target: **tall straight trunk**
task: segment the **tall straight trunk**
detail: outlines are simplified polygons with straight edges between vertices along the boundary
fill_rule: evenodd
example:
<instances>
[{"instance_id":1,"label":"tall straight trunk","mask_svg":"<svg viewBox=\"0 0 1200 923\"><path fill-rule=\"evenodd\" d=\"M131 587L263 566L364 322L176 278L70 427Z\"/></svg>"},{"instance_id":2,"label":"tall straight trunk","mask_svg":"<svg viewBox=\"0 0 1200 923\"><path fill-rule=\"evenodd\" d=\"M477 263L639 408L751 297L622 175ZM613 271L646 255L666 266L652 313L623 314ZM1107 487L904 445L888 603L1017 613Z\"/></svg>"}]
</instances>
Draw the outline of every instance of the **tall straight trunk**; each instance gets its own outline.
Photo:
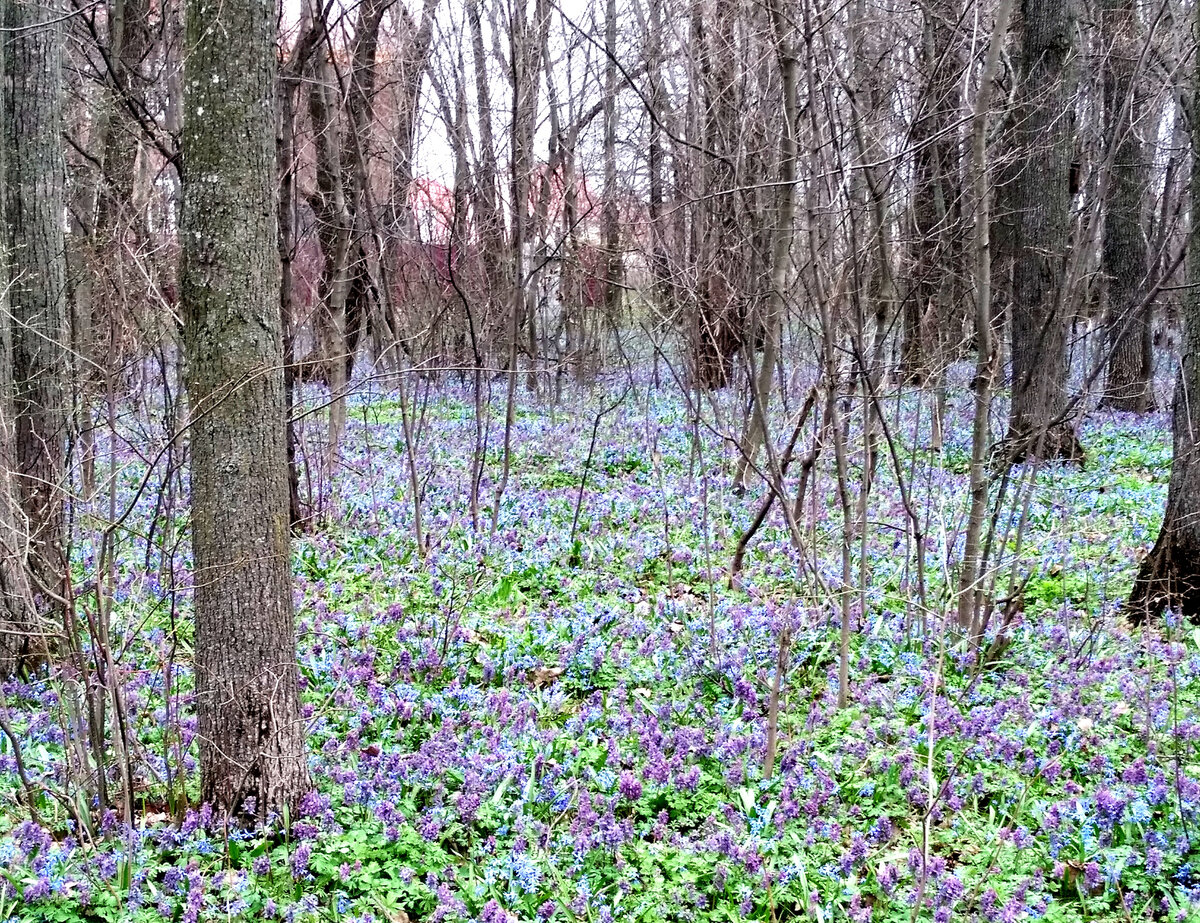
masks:
<instances>
[{"instance_id":1,"label":"tall straight trunk","mask_svg":"<svg viewBox=\"0 0 1200 923\"><path fill-rule=\"evenodd\" d=\"M1173 457L1163 524L1152 551L1141 563L1129 601L1129 608L1135 621L1158 617L1168 606L1192 621L1200 618L1200 290L1193 285L1185 290L1183 309L1185 329L1182 363L1175 390L1173 416ZM1190 120L1192 157L1191 194L1193 214L1188 249L1188 267L1190 280L1200 279L1200 222L1195 220L1196 203L1200 203L1200 120ZM1199 58L1193 65L1193 97L1200 93L1200 62ZM1198 9L1195 27L1200 32L1200 13Z\"/></svg>"},{"instance_id":2,"label":"tall straight trunk","mask_svg":"<svg viewBox=\"0 0 1200 923\"><path fill-rule=\"evenodd\" d=\"M606 56L604 102L604 197L603 210L604 244L606 252L605 309L612 324L618 324L623 300L623 264L617 195L617 167L616 146L617 124L616 103L617 91L616 0L606 0L605 13L605 46Z\"/></svg>"},{"instance_id":3,"label":"tall straight trunk","mask_svg":"<svg viewBox=\"0 0 1200 923\"><path fill-rule=\"evenodd\" d=\"M694 0L692 12L693 43L698 47L702 137L705 150L702 168L702 206L693 223L699 241L694 254L696 283L690 333L693 341L693 378L703 388L723 387L729 383L735 358L745 342L745 305L746 267L750 261L744 242L748 236L736 210L738 178L735 164L739 130L739 70L736 58L739 5L718 0L710 7L701 0Z\"/></svg>"},{"instance_id":4,"label":"tall straight trunk","mask_svg":"<svg viewBox=\"0 0 1200 923\"><path fill-rule=\"evenodd\" d=\"M1102 270L1107 279L1108 298L1106 332L1108 351L1103 405L1115 410L1142 412L1153 409L1152 374L1152 321L1150 304L1141 304L1148 267L1148 254L1142 223L1142 205L1149 187L1150 171L1138 124L1142 108L1134 81L1139 47L1136 11L1132 0L1105 0L1103 7L1103 26L1111 42L1104 73L1104 99L1108 144L1114 147L1105 200L1105 219L1102 252Z\"/></svg>"},{"instance_id":5,"label":"tall straight trunk","mask_svg":"<svg viewBox=\"0 0 1200 923\"><path fill-rule=\"evenodd\" d=\"M36 612L28 570L26 529L17 477L14 412L12 407L13 367L11 308L8 298L8 282L7 247L0 248L0 677L6 677L36 664L43 647L36 634ZM8 133L3 130L0 134L0 177L6 177ZM0 0L0 24L7 24L7 6L10 0ZM5 111L6 85L0 79L0 112ZM5 73L4 62L6 57L4 43L0 42L0 76ZM5 200L0 195L0 228L4 228Z\"/></svg>"},{"instance_id":6,"label":"tall straight trunk","mask_svg":"<svg viewBox=\"0 0 1200 923\"><path fill-rule=\"evenodd\" d=\"M341 94L332 60L334 54L327 11L315 5L312 15L323 38L310 64L308 104L315 154L316 190L309 200L317 220L317 230L324 262L319 278L317 295L321 317L325 371L329 392L327 459L330 483L337 477L340 460L340 446L346 423L346 395L348 355L347 305L352 284L352 206L347 195L350 182L344 171L338 101Z\"/></svg>"},{"instance_id":7,"label":"tall straight trunk","mask_svg":"<svg viewBox=\"0 0 1200 923\"><path fill-rule=\"evenodd\" d=\"M760 448L769 437L768 419L774 374L780 351L786 298L785 292L794 231L797 170L797 102L799 63L791 41L786 19L777 1L769 6L777 65L780 73L782 101L779 146L779 164L774 227L771 232L770 285L762 320L763 344L762 359L754 377L751 410L743 437L735 484L741 487L748 486L750 471ZM753 350L747 348L747 355L752 360ZM774 460L768 444L768 460Z\"/></svg>"},{"instance_id":8,"label":"tall straight trunk","mask_svg":"<svg viewBox=\"0 0 1200 923\"><path fill-rule=\"evenodd\" d=\"M1083 452L1071 422L1065 416L1068 373L1066 343L1068 327L1063 295L1065 261L1070 225L1070 177L1074 135L1071 60L1074 50L1075 20L1071 0L1022 0L1019 30L1021 44L1018 63L1019 99L1012 123L1017 146L1006 188L1014 228L1009 242L1014 260L1012 286L1012 395L1008 440L1009 459L1017 461L1030 457L1082 460Z\"/></svg>"},{"instance_id":9,"label":"tall straight trunk","mask_svg":"<svg viewBox=\"0 0 1200 923\"><path fill-rule=\"evenodd\" d=\"M275 79L275 12L272 0L226 0L221 5L190 4L187 11L183 149L185 161L181 283L191 427L192 536L195 566L195 666L202 797L223 811L262 819L270 812L296 808L309 787L293 621L280 293L274 105Z\"/></svg>"},{"instance_id":10,"label":"tall straight trunk","mask_svg":"<svg viewBox=\"0 0 1200 923\"><path fill-rule=\"evenodd\" d=\"M10 0L4 22L6 96L2 122L7 156L4 175L5 215L5 242L11 262L12 365L17 467L22 504L29 525L31 574L35 591L50 609L66 592L64 480L67 420L66 384L70 367L68 333L64 226L64 166L62 148L62 103L63 9L53 0Z\"/></svg>"},{"instance_id":11,"label":"tall straight trunk","mask_svg":"<svg viewBox=\"0 0 1200 923\"><path fill-rule=\"evenodd\" d=\"M925 77L912 132L914 152L912 278L903 303L903 331L901 369L908 380L919 385L932 373L936 379L943 358L940 354L943 324L950 316L953 303L959 226L958 141L954 126L959 117L961 61L956 49L953 25L954 8L947 0L928 0L922 5L923 17L922 59Z\"/></svg>"},{"instance_id":12,"label":"tall straight trunk","mask_svg":"<svg viewBox=\"0 0 1200 923\"><path fill-rule=\"evenodd\" d=\"M70 310L74 364L72 386L75 392L73 428L78 432L78 455L84 498L91 499L95 489L95 427L91 400L107 386L100 380L121 365L112 334L121 325L112 323L112 315L130 306L130 299L123 298L125 254L141 250L142 227L137 215L137 159L142 131L129 108L145 106L144 82L139 74L153 44L148 26L149 8L146 0L109 0L108 9L107 80L89 140L100 165L95 182L76 182L77 200L72 210L73 224L68 255L71 286ZM98 299L93 283L99 281L95 266L102 266L113 281Z\"/></svg>"},{"instance_id":13,"label":"tall straight trunk","mask_svg":"<svg viewBox=\"0 0 1200 923\"><path fill-rule=\"evenodd\" d=\"M478 151L472 207L479 244L485 301L481 325L487 333L483 341L485 351L492 352L497 344L503 342L503 335L493 337L496 315L504 316L503 308L505 301L502 294L506 289L509 264L504 258L503 247L504 225L499 202L499 168L492 122L491 79L488 54L484 44L481 14L478 0L466 0L466 17L470 28L478 117Z\"/></svg>"},{"instance_id":14,"label":"tall straight trunk","mask_svg":"<svg viewBox=\"0 0 1200 923\"><path fill-rule=\"evenodd\" d=\"M675 306L674 287L670 278L664 228L664 158L661 120L666 117L662 71L663 43L662 0L649 0L649 49L647 53L647 74L650 90L649 106L654 110L648 129L647 165L649 173L648 211L651 237L651 276L654 286L658 309L668 314Z\"/></svg>"},{"instance_id":15,"label":"tall straight trunk","mask_svg":"<svg viewBox=\"0 0 1200 923\"><path fill-rule=\"evenodd\" d=\"M14 454L15 427L9 399L11 351L8 344L7 324L0 320L0 347L7 355L0 357L0 677L8 677L20 671L34 668L44 659L45 645L39 634L34 600L28 572L25 520L21 512ZM0 301L0 311L9 307L5 301Z\"/></svg>"},{"instance_id":16,"label":"tall straight trunk","mask_svg":"<svg viewBox=\"0 0 1200 923\"><path fill-rule=\"evenodd\" d=\"M491 528L493 534L498 525L501 506L511 473L512 435L515 423L519 341L526 301L525 292L527 286L536 287L536 268L527 273L526 246L529 236L529 195L542 49L546 46L546 31L549 21L547 0L535 0L534 22L530 25L526 0L519 0L514 6L509 36L511 79L511 155L509 184L511 216L510 254L512 282L509 305L506 371L506 404L501 473L493 498Z\"/></svg>"},{"instance_id":17,"label":"tall straight trunk","mask_svg":"<svg viewBox=\"0 0 1200 923\"><path fill-rule=\"evenodd\" d=\"M129 111L129 105L144 106L143 78L140 71L151 49L152 39L148 26L150 10L147 0L111 0L109 7L111 82L104 116L102 177L98 204L97 233L112 234L120 231L122 222L133 227L133 205L135 196L136 166L141 130Z\"/></svg>"},{"instance_id":18,"label":"tall straight trunk","mask_svg":"<svg viewBox=\"0 0 1200 923\"><path fill-rule=\"evenodd\" d=\"M299 469L296 455L298 443L293 411L296 403L297 368L295 358L295 261L297 248L296 153L296 98L307 63L320 32L315 28L310 15L306 15L296 44L284 62L276 86L276 156L279 187L278 220L278 246L281 264L280 319L283 349L286 426L286 447L289 501L289 523L294 530L303 530L307 520L301 499Z\"/></svg>"},{"instance_id":19,"label":"tall straight trunk","mask_svg":"<svg viewBox=\"0 0 1200 923\"><path fill-rule=\"evenodd\" d=\"M982 536L989 492L987 461L990 439L991 399L999 361L992 301L992 243L991 199L993 192L987 154L987 138L994 85L1015 0L1000 0L972 114L970 178L974 206L973 272L977 353L970 473L970 505L957 598L957 622L969 638L974 638L981 599Z\"/></svg>"}]
</instances>

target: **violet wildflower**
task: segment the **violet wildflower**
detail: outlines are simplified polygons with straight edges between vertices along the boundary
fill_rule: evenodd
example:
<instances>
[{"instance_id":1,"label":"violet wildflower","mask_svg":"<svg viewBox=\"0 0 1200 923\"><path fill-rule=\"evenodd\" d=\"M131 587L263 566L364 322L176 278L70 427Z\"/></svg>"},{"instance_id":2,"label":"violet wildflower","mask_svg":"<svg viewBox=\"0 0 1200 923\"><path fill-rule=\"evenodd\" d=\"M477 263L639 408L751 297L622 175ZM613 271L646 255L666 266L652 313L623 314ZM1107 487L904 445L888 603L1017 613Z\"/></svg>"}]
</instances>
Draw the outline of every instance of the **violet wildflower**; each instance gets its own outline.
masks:
<instances>
[{"instance_id":1,"label":"violet wildflower","mask_svg":"<svg viewBox=\"0 0 1200 923\"><path fill-rule=\"evenodd\" d=\"M626 771L621 774L619 781L618 788L621 797L628 801L636 801L641 798L643 791L642 784L632 772Z\"/></svg>"}]
</instances>

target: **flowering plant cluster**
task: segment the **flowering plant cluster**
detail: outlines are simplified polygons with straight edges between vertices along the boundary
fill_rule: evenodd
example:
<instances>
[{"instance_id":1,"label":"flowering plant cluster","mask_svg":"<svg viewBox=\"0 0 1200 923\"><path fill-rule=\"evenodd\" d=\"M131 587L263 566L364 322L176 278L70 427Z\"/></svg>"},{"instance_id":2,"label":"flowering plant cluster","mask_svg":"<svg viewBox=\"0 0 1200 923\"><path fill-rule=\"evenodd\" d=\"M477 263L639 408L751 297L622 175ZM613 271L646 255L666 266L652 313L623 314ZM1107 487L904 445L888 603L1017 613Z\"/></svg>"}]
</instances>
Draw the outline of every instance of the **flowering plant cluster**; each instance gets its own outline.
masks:
<instances>
[{"instance_id":1,"label":"flowering plant cluster","mask_svg":"<svg viewBox=\"0 0 1200 923\"><path fill-rule=\"evenodd\" d=\"M598 427L602 441L585 471L593 420L525 412L514 427L515 468L493 535L466 516L473 419L463 419L471 398L449 386L431 406L433 433L419 449L428 552L416 548L399 420L376 395L349 436L341 513L296 547L298 634L314 787L298 814L250 831L228 826L197 802L187 609L188 561L179 556L169 580L146 571L147 545L128 542L114 618L122 687L137 741L133 823L93 804L66 811L58 798L69 739L63 715L72 677L56 673L3 685L14 740L0 739L0 921L285 921L503 923L526 921L1200 920L1200 636L1174 621L1134 634L1121 624L1118 604L1162 504L1169 451L1164 421L1097 416L1083 431L1094 458L1086 471L1036 471L1021 558L1006 565L1025 594L1020 615L993 624L994 657L982 665L933 615L916 613L910 557L892 531L874 530L865 544L870 585L856 588L848 708L837 708L838 632L836 606L809 582L781 518L765 526L735 587L724 579L730 552L758 499L724 494L731 467L720 442L693 429L682 401L644 389ZM920 505L946 527L928 529L928 598L946 600L967 480L953 463L968 437L964 425L939 456L911 450L905 460ZM806 513L816 566L827 586L838 586L840 526L827 479ZM903 502L894 476L881 467L870 516L901 523ZM764 775L768 737L778 737L778 758ZM131 465L124 488L132 493L142 472ZM781 662L777 718L770 704ZM36 799L20 777L14 741Z\"/></svg>"}]
</instances>

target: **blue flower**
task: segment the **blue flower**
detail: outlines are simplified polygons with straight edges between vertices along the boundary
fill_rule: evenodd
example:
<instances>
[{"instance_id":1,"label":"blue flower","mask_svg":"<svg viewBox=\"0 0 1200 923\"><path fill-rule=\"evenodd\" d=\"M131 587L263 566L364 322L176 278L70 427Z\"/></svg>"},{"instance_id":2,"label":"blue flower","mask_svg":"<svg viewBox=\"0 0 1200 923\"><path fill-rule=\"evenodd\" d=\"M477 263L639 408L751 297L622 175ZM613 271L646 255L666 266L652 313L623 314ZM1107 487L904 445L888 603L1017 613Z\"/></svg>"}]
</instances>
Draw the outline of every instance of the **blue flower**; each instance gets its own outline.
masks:
<instances>
[{"instance_id":1,"label":"blue flower","mask_svg":"<svg viewBox=\"0 0 1200 923\"><path fill-rule=\"evenodd\" d=\"M1144 799L1138 798L1129 805L1129 819L1136 823L1145 823L1150 821L1152 816L1149 806Z\"/></svg>"}]
</instances>

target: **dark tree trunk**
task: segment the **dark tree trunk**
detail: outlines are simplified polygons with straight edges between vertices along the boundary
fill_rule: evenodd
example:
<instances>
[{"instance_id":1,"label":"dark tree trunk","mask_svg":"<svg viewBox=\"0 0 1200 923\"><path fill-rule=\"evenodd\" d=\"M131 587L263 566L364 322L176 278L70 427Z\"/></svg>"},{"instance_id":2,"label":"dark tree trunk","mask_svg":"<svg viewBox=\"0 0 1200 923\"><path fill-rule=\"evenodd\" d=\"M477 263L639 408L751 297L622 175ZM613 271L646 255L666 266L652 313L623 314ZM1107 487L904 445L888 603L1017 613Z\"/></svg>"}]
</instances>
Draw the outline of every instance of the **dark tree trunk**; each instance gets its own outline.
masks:
<instances>
[{"instance_id":1,"label":"dark tree trunk","mask_svg":"<svg viewBox=\"0 0 1200 923\"><path fill-rule=\"evenodd\" d=\"M1106 322L1108 355L1103 406L1120 411L1144 412L1153 409L1151 335L1152 320L1150 306L1141 304L1147 270L1147 246L1141 219L1142 205L1149 183L1149 164L1137 129L1141 107L1135 88L1135 68L1139 50L1136 13L1131 0L1105 0L1103 12L1105 31L1111 43L1104 72L1104 100L1109 144L1113 147L1105 203L1106 210L1101 265L1107 279L1108 301Z\"/></svg>"},{"instance_id":2,"label":"dark tree trunk","mask_svg":"<svg viewBox=\"0 0 1200 923\"><path fill-rule=\"evenodd\" d=\"M65 385L69 369L64 232L64 166L62 152L62 8L52 1L9 0L5 18L5 100L3 124L6 159L3 185L5 200L5 243L11 259L12 378L15 418L15 456L23 511L28 520L30 569L34 591L43 599L43 608L54 610L66 592L64 486L66 431Z\"/></svg>"},{"instance_id":3,"label":"dark tree trunk","mask_svg":"<svg viewBox=\"0 0 1200 923\"><path fill-rule=\"evenodd\" d=\"M224 811L262 818L269 812L295 808L309 787L296 658L290 574L288 497L274 134L275 12L272 0L227 0L219 5L191 4L187 9L185 91L183 250L182 294L191 425L192 532L195 564L196 681L202 797Z\"/></svg>"},{"instance_id":4,"label":"dark tree trunk","mask_svg":"<svg viewBox=\"0 0 1200 923\"><path fill-rule=\"evenodd\" d=\"M1012 214L1011 250L1013 257L1011 318L1012 328L1012 400L1009 424L1008 457L1015 462L1030 456L1082 460L1083 452L1070 421L1065 418L1067 373L1067 322L1062 295L1070 217L1070 176L1073 147L1072 87L1069 72L1075 29L1071 0L1023 0L1020 22L1019 99L1012 121L1017 148L1005 191Z\"/></svg>"},{"instance_id":5,"label":"dark tree trunk","mask_svg":"<svg viewBox=\"0 0 1200 923\"><path fill-rule=\"evenodd\" d=\"M730 383L736 357L745 344L745 269L750 257L745 242L748 235L738 218L735 188L740 184L731 152L739 150L739 85L736 52L736 31L739 9L738 4L719 2L709 5L696 0L692 12L693 39L699 50L700 81L703 87L703 138L706 149L702 171L703 201L694 221L698 224L699 245L696 250L696 285L692 323L694 378L699 387L720 388Z\"/></svg>"},{"instance_id":6,"label":"dark tree trunk","mask_svg":"<svg viewBox=\"0 0 1200 923\"><path fill-rule=\"evenodd\" d=\"M138 106L144 105L144 78L140 72L152 46L152 37L148 27L149 7L147 0L112 0L109 6L109 59L115 88L108 101L107 123L103 135L103 173L98 204L97 233L108 235L119 233L122 224L137 225L133 207L137 157L141 128L129 113L127 100Z\"/></svg>"},{"instance_id":7,"label":"dark tree trunk","mask_svg":"<svg viewBox=\"0 0 1200 923\"><path fill-rule=\"evenodd\" d=\"M16 478L15 426L11 398L13 382L11 310L6 293L8 282L7 260L4 251L0 249L0 677L7 677L36 661L35 653L42 649L35 634L36 616L25 553L26 537L19 490ZM0 131L0 177L6 176L8 138L6 131ZM7 0L0 0L0 25L7 25ZM5 47L0 41L0 75L4 75ZM4 228L4 198L0 195L0 228ZM0 79L0 97L5 94L5 83ZM0 112L4 112L4 99L0 98Z\"/></svg>"},{"instance_id":8,"label":"dark tree trunk","mask_svg":"<svg viewBox=\"0 0 1200 923\"><path fill-rule=\"evenodd\" d=\"M1190 620L1200 619L1200 402L1197 398L1200 393L1200 290L1190 285L1185 291L1183 309L1185 329L1182 364L1175 391L1173 418L1173 457L1164 521L1153 549L1140 565L1128 606L1135 623L1158 617L1169 606ZM1200 119L1190 121L1192 153L1191 191L1193 214L1200 199ZM1200 223L1193 219L1188 249L1189 275L1192 280L1200 279ZM1194 92L1200 91L1200 64L1194 63ZM1200 29L1199 13L1196 28Z\"/></svg>"},{"instance_id":9,"label":"dark tree trunk","mask_svg":"<svg viewBox=\"0 0 1200 923\"><path fill-rule=\"evenodd\" d=\"M8 397L11 380L7 378L9 356L0 358L0 397L0 678L37 666L44 658L45 646L39 635L35 608L24 551L26 540L23 517L20 512L20 498L15 476L15 460L13 456L15 429ZM7 343L0 343L0 349L10 353ZM8 305L0 300L0 311L6 310ZM6 331L0 331L0 337L6 338ZM0 320L0 327L6 328L7 324Z\"/></svg>"},{"instance_id":10,"label":"dark tree trunk","mask_svg":"<svg viewBox=\"0 0 1200 923\"><path fill-rule=\"evenodd\" d=\"M284 368L284 405L287 416L286 439L290 525L294 531L303 531L309 521L301 499L299 468L297 460L298 441L294 416L298 372L295 353L295 262L297 246L296 189L296 97L300 84L300 79L319 34L310 22L283 67L276 84L276 115L277 119L276 158L279 182L278 223L278 246L281 264L280 313Z\"/></svg>"},{"instance_id":11,"label":"dark tree trunk","mask_svg":"<svg viewBox=\"0 0 1200 923\"><path fill-rule=\"evenodd\" d=\"M954 261L959 226L958 139L953 127L960 116L960 59L954 48L954 9L946 0L930 0L923 7L924 28L922 62L925 70L923 92L912 133L912 142L916 150L914 158L912 282L904 300L901 369L908 381L921 385L933 367L941 362L939 346L945 324L951 317L953 282L956 272Z\"/></svg>"},{"instance_id":12,"label":"dark tree trunk","mask_svg":"<svg viewBox=\"0 0 1200 923\"><path fill-rule=\"evenodd\" d=\"M664 226L664 155L660 120L666 117L665 95L662 74L663 41L662 0L650 0L649 48L647 54L648 81L650 88L650 104L656 116L649 121L648 132L647 167L649 172L648 209L652 247L650 266L658 308L665 313L672 313L677 303L676 294L670 272Z\"/></svg>"},{"instance_id":13,"label":"dark tree trunk","mask_svg":"<svg viewBox=\"0 0 1200 923\"><path fill-rule=\"evenodd\" d=\"M604 112L604 188L603 221L606 256L605 309L611 324L619 326L624 294L624 262L621 247L621 233L618 206L616 142L617 127L616 106L617 89L616 10L615 0L606 0L605 15L605 42L606 54Z\"/></svg>"},{"instance_id":14,"label":"dark tree trunk","mask_svg":"<svg viewBox=\"0 0 1200 923\"><path fill-rule=\"evenodd\" d=\"M76 182L77 199L72 207L73 227L68 242L68 273L71 285L70 312L73 354L73 430L78 433L78 458L84 497L91 498L95 490L95 437L97 429L93 414L94 398L105 390L105 377L117 375L124 359L116 332L128 322L127 313L140 299L128 291L128 280L120 269L128 254L140 252L144 229L136 203L138 159L142 128L129 109L146 109L146 82L141 73L153 45L147 0L109 0L107 7L107 48L100 47L105 88L89 139L99 164L95 182Z\"/></svg>"},{"instance_id":15,"label":"dark tree trunk","mask_svg":"<svg viewBox=\"0 0 1200 923\"><path fill-rule=\"evenodd\" d=\"M504 335L496 329L506 315L504 293L510 291L513 283L509 280L510 262L504 259L505 226L500 210L499 168L492 122L491 77L489 70L490 57L485 48L479 0L466 0L465 11L470 30L478 115L478 157L474 175L471 208L475 222L475 232L479 240L483 314L480 320L484 358L496 361L495 355Z\"/></svg>"}]
</instances>

